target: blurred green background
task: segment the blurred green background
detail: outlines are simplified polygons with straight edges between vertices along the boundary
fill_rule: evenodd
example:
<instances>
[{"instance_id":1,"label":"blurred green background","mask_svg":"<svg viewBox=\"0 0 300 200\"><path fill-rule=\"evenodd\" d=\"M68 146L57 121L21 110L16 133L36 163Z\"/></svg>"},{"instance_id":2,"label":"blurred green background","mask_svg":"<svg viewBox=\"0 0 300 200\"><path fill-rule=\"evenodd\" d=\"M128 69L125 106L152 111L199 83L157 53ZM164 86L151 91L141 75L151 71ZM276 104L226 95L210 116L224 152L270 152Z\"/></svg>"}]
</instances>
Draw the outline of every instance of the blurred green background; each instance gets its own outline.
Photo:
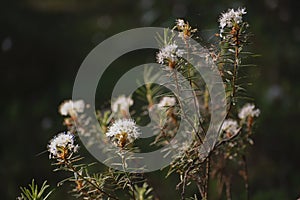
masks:
<instances>
[{"instance_id":1,"label":"blurred green background","mask_svg":"<svg viewBox=\"0 0 300 200\"><path fill-rule=\"evenodd\" d=\"M259 200L268 199L295 199L300 196L300 164L299 153L300 129L298 124L300 119L300 26L298 14L300 6L297 0L232 1L228 0L215 1L203 0L102 0L7 0L0 3L0 50L2 105L0 129L1 136L0 145L0 199L13 199L19 195L19 186L25 186L34 178L40 183L47 179L52 187L65 176L61 173L53 173L47 153L39 154L44 151L50 138L64 128L61 124L62 118L57 111L58 105L65 99L71 98L72 88L77 71L86 55L98 44L108 37L128 29L144 26L155 26L172 27L175 19L184 18L203 32L218 33L218 14L230 7L246 6L248 13L246 17L250 24L251 31L255 34L251 51L262 55L255 60L258 66L250 70L253 84L249 90L262 112L254 138L256 143L249 151L249 166L251 199ZM174 199L174 182L172 178L164 181L154 178L160 176L152 172L152 184L159 185L155 193L163 199ZM69 188L67 184L55 190L55 195L50 199L73 199L67 192ZM125 58L123 63L119 62L120 68L136 62ZM103 95L101 101L110 97Z\"/></svg>"}]
</instances>

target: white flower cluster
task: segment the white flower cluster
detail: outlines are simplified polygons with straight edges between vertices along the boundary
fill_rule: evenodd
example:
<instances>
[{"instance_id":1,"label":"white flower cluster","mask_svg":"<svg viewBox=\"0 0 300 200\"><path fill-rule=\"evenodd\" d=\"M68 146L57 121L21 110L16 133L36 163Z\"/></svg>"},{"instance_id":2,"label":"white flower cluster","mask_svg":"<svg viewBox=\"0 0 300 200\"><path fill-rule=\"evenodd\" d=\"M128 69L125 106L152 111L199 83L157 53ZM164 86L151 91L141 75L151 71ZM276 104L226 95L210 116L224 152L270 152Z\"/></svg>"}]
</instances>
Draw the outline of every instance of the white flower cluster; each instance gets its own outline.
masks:
<instances>
[{"instance_id":1,"label":"white flower cluster","mask_svg":"<svg viewBox=\"0 0 300 200\"><path fill-rule=\"evenodd\" d=\"M178 46L174 43L172 44L166 45L165 47L161 48L158 54L157 55L157 62L161 64L164 64L164 61L167 60L169 62L176 62L178 59L178 57L182 57L184 53L184 50L178 49Z\"/></svg>"},{"instance_id":2,"label":"white flower cluster","mask_svg":"<svg viewBox=\"0 0 300 200\"><path fill-rule=\"evenodd\" d=\"M186 24L185 23L183 19L177 19L176 21L176 25L178 28L179 29L183 29Z\"/></svg>"},{"instance_id":3,"label":"white flower cluster","mask_svg":"<svg viewBox=\"0 0 300 200\"><path fill-rule=\"evenodd\" d=\"M128 142L132 142L136 139L142 134L136 125L135 121L131 119L118 119L110 126L106 134L107 137L112 138L117 141L118 146L124 147L123 146Z\"/></svg>"},{"instance_id":4,"label":"white flower cluster","mask_svg":"<svg viewBox=\"0 0 300 200\"><path fill-rule=\"evenodd\" d=\"M66 101L65 101L60 105L59 110L60 114L64 116L70 115L71 116L77 116L77 113L82 113L84 111L85 105L84 101L83 100L71 101L73 100L68 100Z\"/></svg>"},{"instance_id":5,"label":"white flower cluster","mask_svg":"<svg viewBox=\"0 0 300 200\"><path fill-rule=\"evenodd\" d=\"M176 24L173 29L177 29L179 33L178 32L178 36L184 40L189 39L191 36L192 38L193 33L194 33L198 30L196 29L192 29L192 28L186 20L186 22L182 19L177 19L175 22Z\"/></svg>"},{"instance_id":6,"label":"white flower cluster","mask_svg":"<svg viewBox=\"0 0 300 200\"><path fill-rule=\"evenodd\" d=\"M224 120L224 121L222 125L221 130L227 133L229 133L233 135L237 133L239 130L239 126L237 122L238 121L236 121L232 119L228 119Z\"/></svg>"},{"instance_id":7,"label":"white flower cluster","mask_svg":"<svg viewBox=\"0 0 300 200\"><path fill-rule=\"evenodd\" d=\"M162 109L162 108L175 106L176 102L176 101L175 97L163 97L160 101L158 105L156 106L160 109Z\"/></svg>"},{"instance_id":8,"label":"white flower cluster","mask_svg":"<svg viewBox=\"0 0 300 200\"><path fill-rule=\"evenodd\" d=\"M251 117L258 117L260 115L260 111L259 109L255 109L255 105L254 104L250 104L248 103L247 105L246 103L240 111L238 115L240 119L246 119L250 116Z\"/></svg>"},{"instance_id":9,"label":"white flower cluster","mask_svg":"<svg viewBox=\"0 0 300 200\"><path fill-rule=\"evenodd\" d=\"M129 110L129 108L132 104L133 106L133 99L132 101L131 97L127 97L124 95L122 95L118 97L112 104L112 111L116 113L119 111L128 112Z\"/></svg>"},{"instance_id":10,"label":"white flower cluster","mask_svg":"<svg viewBox=\"0 0 300 200\"><path fill-rule=\"evenodd\" d=\"M242 15L246 14L245 8L240 8L235 11L234 9L228 9L228 11L224 13L222 13L220 19L219 17L220 27L220 37L222 37L222 33L224 32L224 28L227 27L229 28L233 27L234 24L239 24L243 22Z\"/></svg>"},{"instance_id":11,"label":"white flower cluster","mask_svg":"<svg viewBox=\"0 0 300 200\"><path fill-rule=\"evenodd\" d=\"M79 146L74 144L74 135L69 132L63 132L61 133L60 133L52 139L50 141L48 145L48 150L50 153L49 158L58 158L67 153L68 154L73 153L78 151Z\"/></svg>"}]
</instances>

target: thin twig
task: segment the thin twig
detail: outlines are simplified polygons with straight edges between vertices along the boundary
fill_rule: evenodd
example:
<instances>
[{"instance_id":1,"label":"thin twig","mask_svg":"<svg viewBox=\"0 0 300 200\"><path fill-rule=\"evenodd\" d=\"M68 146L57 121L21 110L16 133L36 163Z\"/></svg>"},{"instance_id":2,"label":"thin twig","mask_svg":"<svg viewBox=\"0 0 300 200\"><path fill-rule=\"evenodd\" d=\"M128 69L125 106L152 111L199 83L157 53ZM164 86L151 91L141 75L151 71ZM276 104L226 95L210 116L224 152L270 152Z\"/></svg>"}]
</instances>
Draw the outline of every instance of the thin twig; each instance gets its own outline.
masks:
<instances>
[{"instance_id":1,"label":"thin twig","mask_svg":"<svg viewBox=\"0 0 300 200\"><path fill-rule=\"evenodd\" d=\"M64 164L70 169L72 170L72 172L76 173L76 175L87 182L91 185L97 190L101 193L112 199L117 200L119 199L115 197L106 192L100 188L94 183L88 179L81 175L81 174L68 160L64 160Z\"/></svg>"},{"instance_id":2,"label":"thin twig","mask_svg":"<svg viewBox=\"0 0 300 200\"><path fill-rule=\"evenodd\" d=\"M201 197L204 197L204 192L202 188L201 183L200 181L196 181L196 185L198 189L198 190L200 193Z\"/></svg>"},{"instance_id":3,"label":"thin twig","mask_svg":"<svg viewBox=\"0 0 300 200\"><path fill-rule=\"evenodd\" d=\"M182 186L181 199L184 200L185 193L185 189L187 176L191 167L190 165L189 168L185 171L183 179Z\"/></svg>"},{"instance_id":4,"label":"thin twig","mask_svg":"<svg viewBox=\"0 0 300 200\"><path fill-rule=\"evenodd\" d=\"M196 92L193 88L193 84L191 72L191 66L192 65L188 64L187 71L188 75L187 73L188 78L187 76L190 85L192 89L193 96L194 106L197 112L197 116L198 116L200 122L201 117L199 109L199 103L198 101ZM189 41L185 39L186 49L189 50L190 48L190 44L187 42ZM189 51L187 51L187 61L189 61ZM202 123L201 126L202 128Z\"/></svg>"},{"instance_id":5,"label":"thin twig","mask_svg":"<svg viewBox=\"0 0 300 200\"><path fill-rule=\"evenodd\" d=\"M174 74L173 72L174 76L175 82L178 95L178 101L179 103L184 117L193 129L196 135L200 141L202 143L203 143L201 137L198 132L194 126L192 122L188 117L183 109L183 105L180 99L180 92L179 85L177 77L177 72L175 68L174 70Z\"/></svg>"}]
</instances>

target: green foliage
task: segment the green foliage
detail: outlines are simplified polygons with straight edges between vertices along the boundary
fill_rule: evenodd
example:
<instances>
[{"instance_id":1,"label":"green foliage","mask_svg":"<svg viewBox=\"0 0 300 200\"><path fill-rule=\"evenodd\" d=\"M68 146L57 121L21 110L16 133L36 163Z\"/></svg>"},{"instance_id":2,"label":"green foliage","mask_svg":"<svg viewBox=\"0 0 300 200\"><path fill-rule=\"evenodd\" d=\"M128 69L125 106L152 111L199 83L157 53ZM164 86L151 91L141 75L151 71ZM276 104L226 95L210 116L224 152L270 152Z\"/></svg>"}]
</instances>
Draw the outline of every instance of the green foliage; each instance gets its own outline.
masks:
<instances>
[{"instance_id":1,"label":"green foliage","mask_svg":"<svg viewBox=\"0 0 300 200\"><path fill-rule=\"evenodd\" d=\"M45 191L50 187L47 183L47 181L45 181L42 185L40 189L39 189L37 184L35 184L34 179L33 179L31 184L29 184L29 188L23 187L20 188L22 192L20 197L16 198L19 200L44 200L48 199L48 198L51 194L53 190L49 192Z\"/></svg>"},{"instance_id":2,"label":"green foliage","mask_svg":"<svg viewBox=\"0 0 300 200\"><path fill-rule=\"evenodd\" d=\"M136 199L137 200L153 200L154 197L153 197L151 193L154 190L151 187L150 188L146 182L140 187L137 185L134 186L134 191Z\"/></svg>"}]
</instances>

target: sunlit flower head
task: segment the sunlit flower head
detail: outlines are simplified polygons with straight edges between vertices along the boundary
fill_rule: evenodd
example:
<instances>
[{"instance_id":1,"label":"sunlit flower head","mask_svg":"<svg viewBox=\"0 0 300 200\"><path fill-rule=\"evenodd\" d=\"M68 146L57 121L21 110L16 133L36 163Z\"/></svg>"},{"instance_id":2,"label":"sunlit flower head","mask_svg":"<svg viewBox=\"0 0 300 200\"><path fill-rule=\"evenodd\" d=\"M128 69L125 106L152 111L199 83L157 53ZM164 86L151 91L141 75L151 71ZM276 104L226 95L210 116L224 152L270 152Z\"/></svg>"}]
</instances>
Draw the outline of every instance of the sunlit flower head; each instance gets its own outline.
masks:
<instances>
[{"instance_id":1,"label":"sunlit flower head","mask_svg":"<svg viewBox=\"0 0 300 200\"><path fill-rule=\"evenodd\" d=\"M106 136L112 139L116 145L120 147L124 147L127 144L132 142L136 139L141 135L141 133L136 124L134 120L130 119L118 119L110 126L106 134Z\"/></svg>"},{"instance_id":2,"label":"sunlit flower head","mask_svg":"<svg viewBox=\"0 0 300 200\"><path fill-rule=\"evenodd\" d=\"M194 33L198 30L196 29L192 29L192 28L186 20L186 22L182 19L177 19L175 23L177 24L175 25L174 29L176 28L179 32L179 37L180 37L185 40L186 39L190 38L193 34Z\"/></svg>"},{"instance_id":3,"label":"sunlit flower head","mask_svg":"<svg viewBox=\"0 0 300 200\"><path fill-rule=\"evenodd\" d=\"M243 22L242 15L246 14L247 13L245 8L239 8L236 10L232 9L228 9L228 11L224 13L222 13L220 19L219 17L220 29L220 37L222 37L222 33L224 32L224 28L226 27L230 28L234 26L236 24L241 24Z\"/></svg>"},{"instance_id":4,"label":"sunlit flower head","mask_svg":"<svg viewBox=\"0 0 300 200\"><path fill-rule=\"evenodd\" d=\"M120 112L118 111L125 112L127 113L129 111L129 107L134 103L131 97L127 97L124 95L122 95L117 98L117 99L112 102L112 111L115 113Z\"/></svg>"},{"instance_id":5,"label":"sunlit flower head","mask_svg":"<svg viewBox=\"0 0 300 200\"><path fill-rule=\"evenodd\" d=\"M50 141L48 145L48 150L50 153L49 158L59 158L64 159L71 154L78 151L79 146L74 144L74 135L68 132L62 132L64 133L60 133L57 135L52 139Z\"/></svg>"},{"instance_id":6,"label":"sunlit flower head","mask_svg":"<svg viewBox=\"0 0 300 200\"><path fill-rule=\"evenodd\" d=\"M176 25L178 29L183 29L185 25L185 23L183 19L177 19L176 21Z\"/></svg>"},{"instance_id":7,"label":"sunlit flower head","mask_svg":"<svg viewBox=\"0 0 300 200\"><path fill-rule=\"evenodd\" d=\"M232 137L231 136L236 134L237 132L238 134L239 129L240 129L238 124L237 121L236 121L232 119L228 119L224 120L224 121L222 125L221 130L226 133L228 137Z\"/></svg>"},{"instance_id":8,"label":"sunlit flower head","mask_svg":"<svg viewBox=\"0 0 300 200\"><path fill-rule=\"evenodd\" d=\"M73 116L77 116L77 113L82 113L84 111L85 105L84 101L82 100L73 101L71 100L67 100L62 103L59 108L59 111L61 115L65 116L69 115L75 117Z\"/></svg>"},{"instance_id":9,"label":"sunlit flower head","mask_svg":"<svg viewBox=\"0 0 300 200\"><path fill-rule=\"evenodd\" d=\"M157 62L161 64L163 64L167 63L171 68L174 68L175 65L178 60L178 58L182 57L184 53L184 50L180 49L178 49L178 46L174 43L167 45L164 47L160 49L159 53L157 53Z\"/></svg>"},{"instance_id":10,"label":"sunlit flower head","mask_svg":"<svg viewBox=\"0 0 300 200\"><path fill-rule=\"evenodd\" d=\"M161 109L165 107L170 107L175 106L176 102L176 101L175 97L166 97L168 96L162 98L157 106L160 110Z\"/></svg>"},{"instance_id":11,"label":"sunlit flower head","mask_svg":"<svg viewBox=\"0 0 300 200\"><path fill-rule=\"evenodd\" d=\"M255 109L255 105L254 104L250 104L248 103L244 105L240 111L238 115L240 119L246 119L250 116L251 117L258 117L260 115L260 111L259 109Z\"/></svg>"}]
</instances>

